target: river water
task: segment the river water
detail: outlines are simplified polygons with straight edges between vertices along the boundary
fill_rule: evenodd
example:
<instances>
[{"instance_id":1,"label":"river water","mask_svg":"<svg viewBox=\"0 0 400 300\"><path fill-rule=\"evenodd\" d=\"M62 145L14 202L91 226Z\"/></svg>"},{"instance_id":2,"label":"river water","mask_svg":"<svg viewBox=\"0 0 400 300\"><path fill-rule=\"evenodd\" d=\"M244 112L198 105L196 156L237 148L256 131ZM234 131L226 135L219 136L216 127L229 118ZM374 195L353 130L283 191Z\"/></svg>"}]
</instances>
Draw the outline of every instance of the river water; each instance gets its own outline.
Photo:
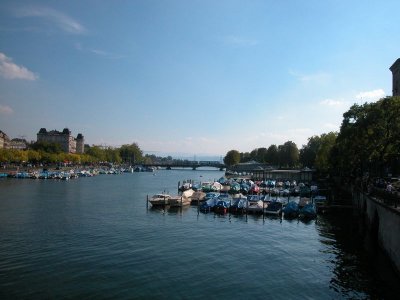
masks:
<instances>
[{"instance_id":1,"label":"river water","mask_svg":"<svg viewBox=\"0 0 400 300\"><path fill-rule=\"evenodd\" d=\"M399 282L388 261L379 250L372 250L357 217L349 210L340 211L306 223L252 215L244 216L219 215L198 213L196 207L164 211L146 208L146 196L165 191L176 195L178 181L189 179L200 181L218 179L224 173L212 170L161 170L154 173L139 173L116 175L104 175L67 181L18 179L0 179L0 299L90 298L95 299L323 299L393 299L400 293Z\"/></svg>"}]
</instances>

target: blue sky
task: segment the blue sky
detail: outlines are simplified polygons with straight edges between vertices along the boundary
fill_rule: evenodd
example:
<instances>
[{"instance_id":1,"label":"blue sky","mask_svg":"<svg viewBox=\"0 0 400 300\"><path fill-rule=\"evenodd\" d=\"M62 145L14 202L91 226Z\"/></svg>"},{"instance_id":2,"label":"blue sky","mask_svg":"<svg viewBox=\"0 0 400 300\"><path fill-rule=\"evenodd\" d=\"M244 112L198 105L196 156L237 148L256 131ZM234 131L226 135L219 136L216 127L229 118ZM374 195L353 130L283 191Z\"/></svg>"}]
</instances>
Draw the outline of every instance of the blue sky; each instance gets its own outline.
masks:
<instances>
[{"instance_id":1,"label":"blue sky","mask_svg":"<svg viewBox=\"0 0 400 300\"><path fill-rule=\"evenodd\" d=\"M371 102L391 93L391 73L388 68L400 55L400 24L398 20L400 1L233 1L168 1L100 1L4 1L0 2L0 129L13 138L23 136L32 141L41 127L60 130L67 126L74 135L83 133L86 143L115 146L135 142L144 150L156 154L225 155L231 148L243 152L292 140L301 148L310 136L339 129L343 113L354 103Z\"/></svg>"}]
</instances>

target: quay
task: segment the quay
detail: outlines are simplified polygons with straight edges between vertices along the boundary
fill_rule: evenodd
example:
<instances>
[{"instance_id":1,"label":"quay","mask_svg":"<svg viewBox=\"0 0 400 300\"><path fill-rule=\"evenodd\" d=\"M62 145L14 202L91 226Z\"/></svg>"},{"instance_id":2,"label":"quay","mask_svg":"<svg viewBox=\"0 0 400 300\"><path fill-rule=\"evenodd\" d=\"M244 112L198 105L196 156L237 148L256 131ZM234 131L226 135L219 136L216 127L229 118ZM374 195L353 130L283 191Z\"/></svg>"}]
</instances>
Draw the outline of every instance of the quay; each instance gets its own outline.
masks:
<instances>
[{"instance_id":1,"label":"quay","mask_svg":"<svg viewBox=\"0 0 400 300\"><path fill-rule=\"evenodd\" d=\"M352 199L353 205L364 219L372 239L387 255L395 267L398 273L400 274L400 208L397 204L397 200L393 201L389 201L384 198L378 197L373 193L369 193L357 187L352 187Z\"/></svg>"}]
</instances>

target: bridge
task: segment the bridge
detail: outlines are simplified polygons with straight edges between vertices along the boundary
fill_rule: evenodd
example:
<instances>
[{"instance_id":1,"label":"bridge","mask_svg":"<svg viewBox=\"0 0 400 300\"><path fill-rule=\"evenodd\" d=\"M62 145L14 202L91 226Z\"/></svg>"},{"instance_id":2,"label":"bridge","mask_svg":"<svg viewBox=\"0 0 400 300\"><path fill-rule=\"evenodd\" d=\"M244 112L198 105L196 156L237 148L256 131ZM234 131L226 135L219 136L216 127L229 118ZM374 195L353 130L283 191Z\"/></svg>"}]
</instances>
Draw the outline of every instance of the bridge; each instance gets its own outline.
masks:
<instances>
[{"instance_id":1,"label":"bridge","mask_svg":"<svg viewBox=\"0 0 400 300\"><path fill-rule=\"evenodd\" d=\"M166 167L167 169L178 168L191 168L195 170L200 167L212 167L217 168L222 171L227 168L225 164L218 161L179 161L177 162L159 162L157 163L141 164L145 167Z\"/></svg>"}]
</instances>

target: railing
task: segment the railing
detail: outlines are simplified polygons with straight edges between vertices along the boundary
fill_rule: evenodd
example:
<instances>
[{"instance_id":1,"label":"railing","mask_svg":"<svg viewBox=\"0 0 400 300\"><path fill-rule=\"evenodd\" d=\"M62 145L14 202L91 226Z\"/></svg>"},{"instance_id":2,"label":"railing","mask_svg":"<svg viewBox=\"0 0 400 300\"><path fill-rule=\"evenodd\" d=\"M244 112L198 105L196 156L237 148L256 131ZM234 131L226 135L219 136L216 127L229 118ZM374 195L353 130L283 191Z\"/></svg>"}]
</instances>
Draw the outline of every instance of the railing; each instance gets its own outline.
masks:
<instances>
[{"instance_id":1,"label":"railing","mask_svg":"<svg viewBox=\"0 0 400 300\"><path fill-rule=\"evenodd\" d=\"M368 192L370 196L376 198L380 200L387 205L396 208L399 206L400 200L400 193L396 191L387 191L386 189L374 187L370 187Z\"/></svg>"}]
</instances>

